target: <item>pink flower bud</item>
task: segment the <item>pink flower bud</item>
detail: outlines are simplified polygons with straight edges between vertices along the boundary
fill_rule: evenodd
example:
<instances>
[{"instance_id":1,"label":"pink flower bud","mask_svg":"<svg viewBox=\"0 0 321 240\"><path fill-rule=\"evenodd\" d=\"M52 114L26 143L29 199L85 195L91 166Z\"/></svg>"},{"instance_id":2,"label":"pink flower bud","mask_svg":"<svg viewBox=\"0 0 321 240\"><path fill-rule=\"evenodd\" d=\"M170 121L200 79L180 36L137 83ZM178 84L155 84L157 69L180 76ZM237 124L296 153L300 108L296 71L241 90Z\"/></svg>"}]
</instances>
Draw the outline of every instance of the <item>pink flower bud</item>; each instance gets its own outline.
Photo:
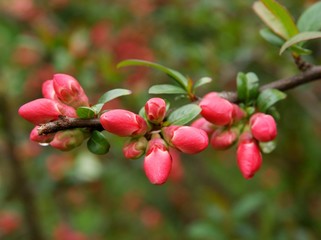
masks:
<instances>
[{"instance_id":1,"label":"pink flower bud","mask_svg":"<svg viewBox=\"0 0 321 240\"><path fill-rule=\"evenodd\" d=\"M259 169L262 163L262 158L260 150L257 141L253 138L251 134L247 132L246 132L242 134L240 138L239 143L237 150L237 162L240 170L245 179L249 179L253 177L254 175Z\"/></svg>"},{"instance_id":2,"label":"pink flower bud","mask_svg":"<svg viewBox=\"0 0 321 240\"><path fill-rule=\"evenodd\" d=\"M270 115L262 113L255 113L250 119L250 125L252 134L257 140L262 142L266 142L274 140L277 135L277 130L276 123L273 117Z\"/></svg>"},{"instance_id":3,"label":"pink flower bud","mask_svg":"<svg viewBox=\"0 0 321 240\"><path fill-rule=\"evenodd\" d=\"M181 161L180 152L175 149L170 147L169 150L169 152L172 158L172 168L169 177L172 181L177 182L181 182L184 177L184 171L183 166Z\"/></svg>"},{"instance_id":4,"label":"pink flower bud","mask_svg":"<svg viewBox=\"0 0 321 240\"><path fill-rule=\"evenodd\" d=\"M196 120L190 125L193 127L198 128L203 130L209 135L211 135L213 133L214 129L214 125L206 120L205 118L200 118Z\"/></svg>"},{"instance_id":5,"label":"pink flower bud","mask_svg":"<svg viewBox=\"0 0 321 240\"><path fill-rule=\"evenodd\" d=\"M79 129L71 129L73 130L68 130L60 131L56 133L54 138L50 143L51 146L58 149L63 151L67 151L72 150L72 149L81 145L85 138L85 136L83 132Z\"/></svg>"},{"instance_id":6,"label":"pink flower bud","mask_svg":"<svg viewBox=\"0 0 321 240\"><path fill-rule=\"evenodd\" d=\"M218 96L217 93L212 92L204 96L203 100L201 101L199 105L202 109L201 114L206 120L214 124L219 126L223 126L231 123L233 119L233 104L231 103L227 100Z\"/></svg>"},{"instance_id":7,"label":"pink flower bud","mask_svg":"<svg viewBox=\"0 0 321 240\"><path fill-rule=\"evenodd\" d=\"M159 185L165 183L168 178L169 175L171 170L172 162L171 156L168 150L164 141L160 138L154 138L149 141L146 154L144 161L144 170L147 177L152 184L156 184Z\"/></svg>"},{"instance_id":8,"label":"pink flower bud","mask_svg":"<svg viewBox=\"0 0 321 240\"><path fill-rule=\"evenodd\" d=\"M165 139L170 145L185 153L192 154L194 154L203 151L208 145L208 137L205 131L204 130L193 127L187 126L169 126L171 127L166 127L162 129L162 132Z\"/></svg>"},{"instance_id":9,"label":"pink flower bud","mask_svg":"<svg viewBox=\"0 0 321 240\"><path fill-rule=\"evenodd\" d=\"M53 84L53 80L49 80L45 81L42 85L42 93L44 97L50 99L54 100L58 100L58 98L55 91Z\"/></svg>"},{"instance_id":10,"label":"pink flower bud","mask_svg":"<svg viewBox=\"0 0 321 240\"><path fill-rule=\"evenodd\" d=\"M147 124L144 119L140 116L132 112L126 110L118 109L114 109L116 110L111 110L101 115L100 120L101 123L104 129L116 135L121 136L135 136L144 135L147 131Z\"/></svg>"},{"instance_id":11,"label":"pink flower bud","mask_svg":"<svg viewBox=\"0 0 321 240\"><path fill-rule=\"evenodd\" d=\"M232 115L233 117L233 121L236 122L240 121L241 119L245 117L246 114L245 114L244 110L237 105L235 104L233 104L233 111Z\"/></svg>"},{"instance_id":12,"label":"pink flower bud","mask_svg":"<svg viewBox=\"0 0 321 240\"><path fill-rule=\"evenodd\" d=\"M31 122L36 125L49 122L55 120L57 120L59 116L63 116L76 117L76 114L75 109L51 99L41 98L27 103L20 107L18 111L19 115L28 121Z\"/></svg>"},{"instance_id":13,"label":"pink flower bud","mask_svg":"<svg viewBox=\"0 0 321 240\"><path fill-rule=\"evenodd\" d=\"M161 98L152 98L148 100L145 105L145 112L148 120L153 123L158 123L162 122L165 116L166 112L166 105L165 101Z\"/></svg>"},{"instance_id":14,"label":"pink flower bud","mask_svg":"<svg viewBox=\"0 0 321 240\"><path fill-rule=\"evenodd\" d=\"M55 74L53 78L53 85L57 96L59 100L66 104L75 108L77 108L81 106L89 106L88 98L85 93L83 89L77 80L71 76L66 74Z\"/></svg>"},{"instance_id":15,"label":"pink flower bud","mask_svg":"<svg viewBox=\"0 0 321 240\"><path fill-rule=\"evenodd\" d=\"M145 152L146 146L147 148L147 143L148 143L145 137L141 137L139 138L131 139L131 141L126 144L125 145L123 148L123 153L126 159L135 159L141 157Z\"/></svg>"},{"instance_id":16,"label":"pink flower bud","mask_svg":"<svg viewBox=\"0 0 321 240\"><path fill-rule=\"evenodd\" d=\"M210 141L211 144L213 148L219 150L223 150L228 148L231 147L236 140L238 136L236 130L230 129L226 130L218 129L212 134Z\"/></svg>"},{"instance_id":17,"label":"pink flower bud","mask_svg":"<svg viewBox=\"0 0 321 240\"><path fill-rule=\"evenodd\" d=\"M35 127L34 127L30 134L30 140L34 141L35 142L44 143L48 143L52 141L55 135L55 133L43 135L39 135L38 133L38 129L39 127L37 126Z\"/></svg>"},{"instance_id":18,"label":"pink flower bud","mask_svg":"<svg viewBox=\"0 0 321 240\"><path fill-rule=\"evenodd\" d=\"M64 115L62 113L58 102L50 99L42 98L27 103L20 107L18 111L19 115L28 121L31 122L36 125L54 120L57 120L60 115Z\"/></svg>"}]
</instances>

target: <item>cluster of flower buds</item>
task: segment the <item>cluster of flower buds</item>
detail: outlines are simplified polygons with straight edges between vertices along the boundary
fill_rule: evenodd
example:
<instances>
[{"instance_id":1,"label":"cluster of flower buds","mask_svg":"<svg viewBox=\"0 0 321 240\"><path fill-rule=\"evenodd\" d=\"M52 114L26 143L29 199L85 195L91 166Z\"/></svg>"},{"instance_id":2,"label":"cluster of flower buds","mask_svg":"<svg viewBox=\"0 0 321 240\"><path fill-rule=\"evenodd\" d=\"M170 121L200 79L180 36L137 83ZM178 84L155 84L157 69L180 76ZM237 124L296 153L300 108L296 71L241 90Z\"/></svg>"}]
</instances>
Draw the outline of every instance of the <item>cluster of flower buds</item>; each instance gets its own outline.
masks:
<instances>
[{"instance_id":1,"label":"cluster of flower buds","mask_svg":"<svg viewBox=\"0 0 321 240\"><path fill-rule=\"evenodd\" d=\"M216 92L212 92L204 96L200 103L202 117L194 122L193 122L192 126L202 129L210 136L210 143L213 148L219 150L223 150L228 148L234 144L238 139L237 154L237 162L240 170L245 179L249 179L254 176L255 172L259 170L262 162L262 158L260 149L259 142L268 142L274 140L277 134L277 128L274 118L270 115L262 113L255 113L250 117L249 122L245 113L238 105L231 103L227 100L221 97Z\"/></svg>"},{"instance_id":2,"label":"cluster of flower buds","mask_svg":"<svg viewBox=\"0 0 321 240\"><path fill-rule=\"evenodd\" d=\"M166 126L165 115L166 117L166 102L160 98L152 98L147 101L144 107L144 115L143 117L127 110L117 109L111 110L104 113L100 116L100 121L104 129L116 135L124 137L131 137L123 148L124 157L131 159L135 159L140 157L145 154L144 163L144 169L147 177L152 184L164 184L168 178L172 168L172 158L170 148L174 148L184 153L193 154L203 151L208 146L208 137L205 131L198 128L187 126Z\"/></svg>"},{"instance_id":3,"label":"cluster of flower buds","mask_svg":"<svg viewBox=\"0 0 321 240\"><path fill-rule=\"evenodd\" d=\"M44 135L39 135L38 132L39 125L44 124L59 119L59 117L64 116L73 118L77 118L76 109L81 106L89 106L88 98L83 89L77 80L71 76L64 74L55 74L52 80L45 81L42 86L42 93L44 98L37 99L21 106L18 112L24 119L36 125L31 132L30 137L31 140L46 145L50 145L55 148L66 151L74 148L80 145L84 141L88 134L82 129L75 129L60 131L56 133Z\"/></svg>"}]
</instances>

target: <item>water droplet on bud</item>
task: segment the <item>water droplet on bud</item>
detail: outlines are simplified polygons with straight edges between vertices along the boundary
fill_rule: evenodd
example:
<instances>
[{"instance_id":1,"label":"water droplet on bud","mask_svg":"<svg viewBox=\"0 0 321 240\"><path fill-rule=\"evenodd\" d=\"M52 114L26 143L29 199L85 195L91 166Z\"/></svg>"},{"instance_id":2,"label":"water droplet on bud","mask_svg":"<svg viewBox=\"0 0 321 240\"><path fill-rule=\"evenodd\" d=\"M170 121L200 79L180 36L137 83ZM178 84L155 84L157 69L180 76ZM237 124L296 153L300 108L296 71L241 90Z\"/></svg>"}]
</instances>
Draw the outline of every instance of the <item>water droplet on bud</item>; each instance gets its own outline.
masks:
<instances>
[{"instance_id":1,"label":"water droplet on bud","mask_svg":"<svg viewBox=\"0 0 321 240\"><path fill-rule=\"evenodd\" d=\"M39 143L39 145L45 147L51 145L48 143Z\"/></svg>"}]
</instances>

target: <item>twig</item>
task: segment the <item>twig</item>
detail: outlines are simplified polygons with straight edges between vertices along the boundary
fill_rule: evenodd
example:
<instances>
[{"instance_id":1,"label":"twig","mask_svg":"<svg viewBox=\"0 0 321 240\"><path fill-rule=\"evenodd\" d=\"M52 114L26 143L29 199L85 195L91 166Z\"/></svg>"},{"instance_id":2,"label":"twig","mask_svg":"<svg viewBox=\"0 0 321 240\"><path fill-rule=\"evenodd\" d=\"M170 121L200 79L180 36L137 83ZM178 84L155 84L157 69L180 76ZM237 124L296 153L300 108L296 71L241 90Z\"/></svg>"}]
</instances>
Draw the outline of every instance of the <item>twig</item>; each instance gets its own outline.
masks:
<instances>
[{"instance_id":1,"label":"twig","mask_svg":"<svg viewBox=\"0 0 321 240\"><path fill-rule=\"evenodd\" d=\"M283 91L289 90L304 84L321 79L321 66L309 66L306 71L300 73L300 74L290 77L278 80L261 86L259 90L262 91L266 89L273 88ZM56 132L62 130L77 128L88 128L93 130L95 129L99 130L103 130L103 129L98 118L84 119L75 118L61 117L60 119L55 121L44 124L39 127L38 132L40 134L47 134ZM220 95L225 98L231 102L238 103L238 97L236 92L221 92Z\"/></svg>"}]
</instances>

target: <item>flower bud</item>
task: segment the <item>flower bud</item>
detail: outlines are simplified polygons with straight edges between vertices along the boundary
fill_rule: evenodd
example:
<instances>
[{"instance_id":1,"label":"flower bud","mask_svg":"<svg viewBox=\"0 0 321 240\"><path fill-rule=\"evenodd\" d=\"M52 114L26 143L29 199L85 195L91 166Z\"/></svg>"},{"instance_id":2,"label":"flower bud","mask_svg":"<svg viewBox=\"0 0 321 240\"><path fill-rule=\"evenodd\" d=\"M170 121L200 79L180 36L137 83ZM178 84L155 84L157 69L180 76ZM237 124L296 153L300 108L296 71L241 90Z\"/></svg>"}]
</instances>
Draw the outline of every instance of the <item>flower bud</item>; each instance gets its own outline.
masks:
<instances>
[{"instance_id":1,"label":"flower bud","mask_svg":"<svg viewBox=\"0 0 321 240\"><path fill-rule=\"evenodd\" d=\"M274 140L277 135L277 128L276 123L273 117L270 115L262 113L255 113L250 119L250 125L252 134L257 140L262 142L266 142Z\"/></svg>"},{"instance_id":2,"label":"flower bud","mask_svg":"<svg viewBox=\"0 0 321 240\"><path fill-rule=\"evenodd\" d=\"M254 175L259 169L262 163L262 158L260 150L257 141L253 138L251 134L247 132L246 132L241 135L237 149L237 162L240 170L245 179L249 179L253 177Z\"/></svg>"},{"instance_id":3,"label":"flower bud","mask_svg":"<svg viewBox=\"0 0 321 240\"><path fill-rule=\"evenodd\" d=\"M180 152L175 149L171 147L169 149L170 156L171 154L172 162L172 168L169 177L172 181L177 182L181 182L184 177L184 171L183 166L181 160Z\"/></svg>"},{"instance_id":4,"label":"flower bud","mask_svg":"<svg viewBox=\"0 0 321 240\"><path fill-rule=\"evenodd\" d=\"M202 109L201 114L206 120L214 124L219 126L223 126L231 123L233 119L233 104L231 103L227 100L218 96L217 93L213 92L204 96L202 100L199 105Z\"/></svg>"},{"instance_id":5,"label":"flower bud","mask_svg":"<svg viewBox=\"0 0 321 240\"><path fill-rule=\"evenodd\" d=\"M147 131L147 124L144 119L140 116L132 112L126 110L118 109L114 109L116 110L111 110L101 115L100 120L101 123L104 129L116 135L125 137L127 136L131 136L131 137L135 136L144 135Z\"/></svg>"},{"instance_id":6,"label":"flower bud","mask_svg":"<svg viewBox=\"0 0 321 240\"><path fill-rule=\"evenodd\" d=\"M158 123L162 122L165 116L166 112L166 105L165 101L161 98L152 98L148 100L145 105L145 112L148 120L153 123Z\"/></svg>"},{"instance_id":7,"label":"flower bud","mask_svg":"<svg viewBox=\"0 0 321 240\"><path fill-rule=\"evenodd\" d=\"M66 104L75 108L77 108L81 106L89 106L88 98L85 93L83 89L77 80L71 76L66 74L55 74L53 78L53 85L57 96L59 100Z\"/></svg>"},{"instance_id":8,"label":"flower bud","mask_svg":"<svg viewBox=\"0 0 321 240\"><path fill-rule=\"evenodd\" d=\"M211 144L213 148L219 150L223 150L228 148L233 145L233 144L236 140L238 135L236 130L230 129L226 130L218 129L212 134L210 141Z\"/></svg>"},{"instance_id":9,"label":"flower bud","mask_svg":"<svg viewBox=\"0 0 321 240\"><path fill-rule=\"evenodd\" d=\"M207 147L208 143L208 137L205 131L204 130L193 127L187 126L170 126L162 129L162 132L165 139L170 145L185 153L192 154L194 154L202 151Z\"/></svg>"},{"instance_id":10,"label":"flower bud","mask_svg":"<svg viewBox=\"0 0 321 240\"><path fill-rule=\"evenodd\" d=\"M58 149L63 151L67 151L72 150L72 149L81 145L85 138L85 136L83 132L79 129L71 129L73 130L68 130L60 131L56 133L54 138L50 143L51 146Z\"/></svg>"},{"instance_id":11,"label":"flower bud","mask_svg":"<svg viewBox=\"0 0 321 240\"><path fill-rule=\"evenodd\" d=\"M240 121L241 119L245 117L245 113L242 108L240 108L237 104L233 104L233 111L232 115L233 117L233 121L236 122Z\"/></svg>"},{"instance_id":12,"label":"flower bud","mask_svg":"<svg viewBox=\"0 0 321 240\"><path fill-rule=\"evenodd\" d=\"M131 139L131 141L126 144L125 145L123 148L123 153L126 159L135 159L141 157L145 152L146 146L147 148L147 143L148 143L145 137L141 137L139 138Z\"/></svg>"},{"instance_id":13,"label":"flower bud","mask_svg":"<svg viewBox=\"0 0 321 240\"><path fill-rule=\"evenodd\" d=\"M54 137L55 133L43 135L39 135L38 133L38 129L39 127L37 126L35 127L34 127L30 134L30 140L34 141L35 142L44 143L48 143L52 141Z\"/></svg>"},{"instance_id":14,"label":"flower bud","mask_svg":"<svg viewBox=\"0 0 321 240\"><path fill-rule=\"evenodd\" d=\"M159 185L165 183L168 178L169 175L171 170L172 162L171 156L168 150L165 141L160 138L153 138L148 143L146 155L144 159L144 170L147 177L152 184L156 184Z\"/></svg>"},{"instance_id":15,"label":"flower bud","mask_svg":"<svg viewBox=\"0 0 321 240\"><path fill-rule=\"evenodd\" d=\"M209 135L211 135L213 133L214 129L214 125L206 120L205 118L200 118L196 120L191 124L191 128L192 127L198 128L203 130Z\"/></svg>"},{"instance_id":16,"label":"flower bud","mask_svg":"<svg viewBox=\"0 0 321 240\"><path fill-rule=\"evenodd\" d=\"M44 82L43 81L42 88L42 93L45 99L46 98L54 100L58 100L58 98L55 91L53 84L53 80L48 80Z\"/></svg>"},{"instance_id":17,"label":"flower bud","mask_svg":"<svg viewBox=\"0 0 321 240\"><path fill-rule=\"evenodd\" d=\"M54 120L57 120L60 115L64 115L62 113L58 102L50 99L42 98L27 103L21 106L18 111L19 115L28 121L31 122L36 125Z\"/></svg>"}]
</instances>

